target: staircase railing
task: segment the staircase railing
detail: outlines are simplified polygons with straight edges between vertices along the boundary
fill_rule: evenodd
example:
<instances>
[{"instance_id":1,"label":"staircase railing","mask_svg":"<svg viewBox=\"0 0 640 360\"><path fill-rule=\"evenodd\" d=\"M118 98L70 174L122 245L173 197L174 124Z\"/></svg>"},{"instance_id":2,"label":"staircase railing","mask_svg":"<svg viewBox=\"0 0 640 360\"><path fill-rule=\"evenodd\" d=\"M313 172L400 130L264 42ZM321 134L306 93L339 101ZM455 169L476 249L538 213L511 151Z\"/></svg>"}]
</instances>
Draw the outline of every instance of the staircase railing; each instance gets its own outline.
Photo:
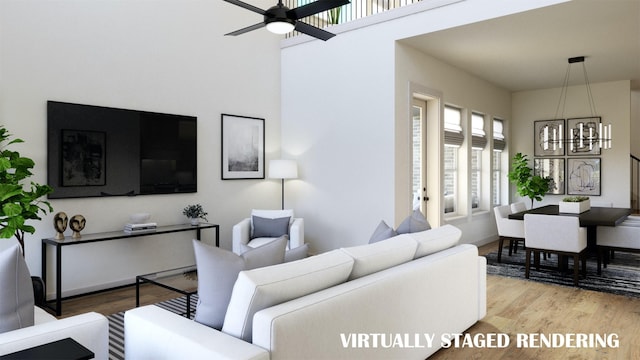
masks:
<instances>
[{"instance_id":1,"label":"staircase railing","mask_svg":"<svg viewBox=\"0 0 640 360\"><path fill-rule=\"evenodd\" d=\"M633 213L640 213L640 159L634 155L630 155L630 159L631 187L630 191L631 201L631 208Z\"/></svg>"},{"instance_id":2,"label":"staircase railing","mask_svg":"<svg viewBox=\"0 0 640 360\"><path fill-rule=\"evenodd\" d=\"M420 0L351 0L351 2L338 8L307 17L300 20L310 25L332 31L328 28L332 25L344 23L365 17L381 13L390 10L415 3L422 1ZM317 0L284 0L285 5L290 8L295 8L315 1ZM286 36L288 37L298 35L299 33L294 31Z\"/></svg>"}]
</instances>

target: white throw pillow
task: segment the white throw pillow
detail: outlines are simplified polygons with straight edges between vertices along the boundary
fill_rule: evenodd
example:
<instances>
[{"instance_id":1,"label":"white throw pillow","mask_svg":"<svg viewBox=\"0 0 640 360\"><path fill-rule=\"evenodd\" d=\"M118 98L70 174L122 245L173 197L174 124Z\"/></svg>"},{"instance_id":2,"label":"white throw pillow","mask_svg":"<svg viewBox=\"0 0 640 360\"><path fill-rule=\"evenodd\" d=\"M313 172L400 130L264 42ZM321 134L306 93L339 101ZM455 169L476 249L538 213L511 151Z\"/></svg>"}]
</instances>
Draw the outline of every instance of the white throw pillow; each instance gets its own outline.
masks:
<instances>
[{"instance_id":1,"label":"white throw pillow","mask_svg":"<svg viewBox=\"0 0 640 360\"><path fill-rule=\"evenodd\" d=\"M340 250L354 259L354 266L349 278L351 280L413 260L417 246L417 242L406 234L398 236L370 244L346 248Z\"/></svg>"},{"instance_id":2,"label":"white throw pillow","mask_svg":"<svg viewBox=\"0 0 640 360\"><path fill-rule=\"evenodd\" d=\"M0 333L14 330L34 325L34 297L32 280L21 250L20 245L16 244L0 252Z\"/></svg>"},{"instance_id":3,"label":"white throw pillow","mask_svg":"<svg viewBox=\"0 0 640 360\"><path fill-rule=\"evenodd\" d=\"M221 330L234 284L241 270L252 269L282 263L284 259L284 253L288 238L284 236L262 246L247 251L239 256L232 252L205 244L197 240L193 240L198 274L198 303L194 320L203 324Z\"/></svg>"},{"instance_id":4,"label":"white throw pillow","mask_svg":"<svg viewBox=\"0 0 640 360\"><path fill-rule=\"evenodd\" d=\"M353 265L353 259L339 250L334 250L329 252L314 256L305 259L264 268L240 272L235 283L224 321L222 332L251 343L252 337L252 324L254 314L263 309L343 283L347 280Z\"/></svg>"},{"instance_id":5,"label":"white throw pillow","mask_svg":"<svg viewBox=\"0 0 640 360\"><path fill-rule=\"evenodd\" d=\"M417 242L418 246L414 258L418 258L446 249L458 244L462 234L460 229L452 225L448 224L440 227L420 232L406 234Z\"/></svg>"}]
</instances>

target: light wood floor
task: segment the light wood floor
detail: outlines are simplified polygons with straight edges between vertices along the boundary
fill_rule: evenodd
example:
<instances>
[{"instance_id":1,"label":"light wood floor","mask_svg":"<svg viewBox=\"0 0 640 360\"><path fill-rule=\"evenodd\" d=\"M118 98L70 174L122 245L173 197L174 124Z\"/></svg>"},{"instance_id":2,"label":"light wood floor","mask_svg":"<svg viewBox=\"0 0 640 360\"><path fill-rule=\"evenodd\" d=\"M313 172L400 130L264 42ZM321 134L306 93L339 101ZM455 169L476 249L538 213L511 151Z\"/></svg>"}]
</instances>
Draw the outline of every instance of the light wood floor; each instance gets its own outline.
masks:
<instances>
[{"instance_id":1,"label":"light wood floor","mask_svg":"<svg viewBox=\"0 0 640 360\"><path fill-rule=\"evenodd\" d=\"M500 349L474 348L456 348L442 349L433 355L430 359L581 359L640 359L640 299L602 293L568 287L541 284L531 281L488 275L487 280L487 316L468 330L469 336L503 333L509 334L511 342L507 348ZM619 341L619 348L560 348L526 349L516 347L516 334L556 333L617 334ZM120 289L73 299L63 302L63 317L90 311L94 311L107 315L135 307L135 286ZM176 297L176 293L146 283L141 289L141 304L149 304ZM480 248L480 253L485 254L496 249L497 244L493 243Z\"/></svg>"}]
</instances>

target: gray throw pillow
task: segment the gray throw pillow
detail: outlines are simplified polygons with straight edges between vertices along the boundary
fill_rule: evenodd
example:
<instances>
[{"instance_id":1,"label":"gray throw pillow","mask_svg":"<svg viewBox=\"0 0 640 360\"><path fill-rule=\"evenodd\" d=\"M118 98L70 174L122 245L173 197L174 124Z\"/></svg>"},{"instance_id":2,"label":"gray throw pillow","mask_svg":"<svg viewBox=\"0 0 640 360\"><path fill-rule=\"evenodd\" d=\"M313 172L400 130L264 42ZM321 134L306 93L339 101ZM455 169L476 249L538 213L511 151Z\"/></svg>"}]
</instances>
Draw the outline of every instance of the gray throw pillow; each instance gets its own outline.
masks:
<instances>
[{"instance_id":1,"label":"gray throw pillow","mask_svg":"<svg viewBox=\"0 0 640 360\"><path fill-rule=\"evenodd\" d=\"M20 246L17 244L0 252L0 333L14 330L34 325L34 296L31 276L24 260Z\"/></svg>"},{"instance_id":2,"label":"gray throw pillow","mask_svg":"<svg viewBox=\"0 0 640 360\"><path fill-rule=\"evenodd\" d=\"M282 237L265 245L251 249L239 256L230 251L205 244L197 240L193 240L198 276L198 302L194 320L198 322L216 329L221 329L234 285L240 271L277 264L284 262L284 253L288 238Z\"/></svg>"},{"instance_id":3,"label":"gray throw pillow","mask_svg":"<svg viewBox=\"0 0 640 360\"><path fill-rule=\"evenodd\" d=\"M400 224L396 230L397 234L411 233L423 231L431 229L431 227L427 220L422 213L418 210L414 210L412 214L408 217Z\"/></svg>"},{"instance_id":4,"label":"gray throw pillow","mask_svg":"<svg viewBox=\"0 0 640 360\"><path fill-rule=\"evenodd\" d=\"M390 238L397 235L397 233L393 228L388 225L382 220L374 232L369 240L369 244L373 243Z\"/></svg>"},{"instance_id":5,"label":"gray throw pillow","mask_svg":"<svg viewBox=\"0 0 640 360\"><path fill-rule=\"evenodd\" d=\"M308 244L306 243L293 249L287 250L285 253L285 257L284 261L285 263L293 261L300 260L307 257L308 251Z\"/></svg>"},{"instance_id":6,"label":"gray throw pillow","mask_svg":"<svg viewBox=\"0 0 640 360\"><path fill-rule=\"evenodd\" d=\"M275 218L273 219L256 216L252 216L253 231L252 238L269 237L278 237L289 234L289 229L290 217Z\"/></svg>"}]
</instances>

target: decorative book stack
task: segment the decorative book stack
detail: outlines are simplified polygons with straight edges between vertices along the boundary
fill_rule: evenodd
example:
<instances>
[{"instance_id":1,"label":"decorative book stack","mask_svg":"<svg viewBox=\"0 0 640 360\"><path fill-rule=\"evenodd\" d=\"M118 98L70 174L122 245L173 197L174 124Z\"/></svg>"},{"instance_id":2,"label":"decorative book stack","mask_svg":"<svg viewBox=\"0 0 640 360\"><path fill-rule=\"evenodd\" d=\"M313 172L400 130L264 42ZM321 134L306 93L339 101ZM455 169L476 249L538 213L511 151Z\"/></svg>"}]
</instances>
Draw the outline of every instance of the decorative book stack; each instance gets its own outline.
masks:
<instances>
[{"instance_id":1,"label":"decorative book stack","mask_svg":"<svg viewBox=\"0 0 640 360\"><path fill-rule=\"evenodd\" d=\"M130 223L126 224L124 228L124 232L128 234L135 234L140 233L155 232L157 227L157 223L153 222L151 223L142 223L134 224Z\"/></svg>"}]
</instances>

